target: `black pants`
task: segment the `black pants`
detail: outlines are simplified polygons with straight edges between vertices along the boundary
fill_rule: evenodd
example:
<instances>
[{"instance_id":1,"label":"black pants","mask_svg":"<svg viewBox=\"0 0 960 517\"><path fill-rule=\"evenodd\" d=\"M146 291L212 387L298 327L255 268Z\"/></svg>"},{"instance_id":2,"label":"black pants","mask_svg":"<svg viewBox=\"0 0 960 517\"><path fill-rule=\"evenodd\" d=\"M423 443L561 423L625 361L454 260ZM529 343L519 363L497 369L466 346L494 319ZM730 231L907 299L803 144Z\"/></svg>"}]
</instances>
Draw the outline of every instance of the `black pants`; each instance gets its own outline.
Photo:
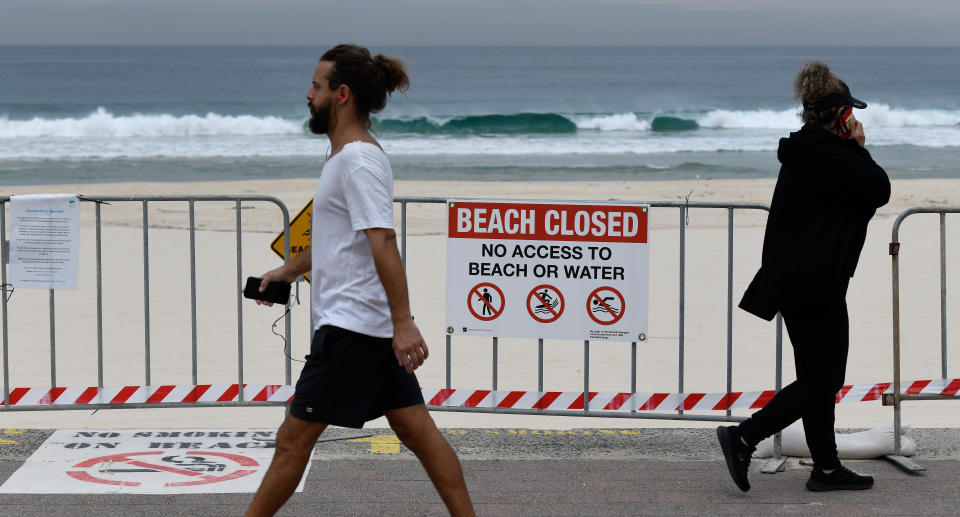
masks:
<instances>
[{"instance_id":1,"label":"black pants","mask_svg":"<svg viewBox=\"0 0 960 517\"><path fill-rule=\"evenodd\" d=\"M834 433L835 396L843 386L849 343L848 315L845 300L826 305L780 310L794 349L797 380L780 390L767 405L738 426L741 435L751 446L776 433L802 417L806 438L815 466L822 469L832 469L839 466Z\"/></svg>"}]
</instances>

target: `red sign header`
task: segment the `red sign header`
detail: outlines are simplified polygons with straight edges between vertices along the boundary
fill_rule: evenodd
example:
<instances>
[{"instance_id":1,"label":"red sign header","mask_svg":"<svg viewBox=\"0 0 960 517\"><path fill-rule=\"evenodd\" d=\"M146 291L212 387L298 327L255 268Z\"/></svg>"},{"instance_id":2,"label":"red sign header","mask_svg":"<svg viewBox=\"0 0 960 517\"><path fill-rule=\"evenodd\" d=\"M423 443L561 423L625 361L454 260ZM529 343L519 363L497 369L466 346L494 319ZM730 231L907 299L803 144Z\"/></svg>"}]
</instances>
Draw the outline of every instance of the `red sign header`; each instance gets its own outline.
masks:
<instances>
[{"instance_id":1,"label":"red sign header","mask_svg":"<svg viewBox=\"0 0 960 517\"><path fill-rule=\"evenodd\" d=\"M448 238L529 240L647 243L648 207L639 205L576 205L568 204L458 201L448 203Z\"/></svg>"}]
</instances>

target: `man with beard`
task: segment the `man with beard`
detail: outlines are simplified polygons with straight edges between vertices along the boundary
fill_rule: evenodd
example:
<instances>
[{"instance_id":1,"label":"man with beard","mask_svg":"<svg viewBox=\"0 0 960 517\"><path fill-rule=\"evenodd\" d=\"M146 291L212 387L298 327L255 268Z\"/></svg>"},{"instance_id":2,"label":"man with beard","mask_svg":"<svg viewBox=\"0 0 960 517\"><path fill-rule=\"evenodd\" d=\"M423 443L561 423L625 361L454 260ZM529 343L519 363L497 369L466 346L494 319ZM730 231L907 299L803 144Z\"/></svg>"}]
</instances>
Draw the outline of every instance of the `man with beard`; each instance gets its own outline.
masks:
<instances>
[{"instance_id":1,"label":"man with beard","mask_svg":"<svg viewBox=\"0 0 960 517\"><path fill-rule=\"evenodd\" d=\"M384 415L399 439L418 457L452 516L474 516L459 461L427 412L414 370L426 360L429 350L411 316L406 279L393 228L393 175L387 157L369 131L371 114L384 109L389 93L408 88L409 80L402 62L382 55L372 56L367 49L353 45L338 45L322 55L306 96L311 114L310 131L328 136L332 151L323 168L313 202L311 235L314 245L281 267L263 274L260 291L272 282L290 282L303 273L310 271L314 329L311 348L283 423L278 428L274 458L248 510L247 516L273 515L293 493L307 465L315 443L328 425L361 428L365 422Z\"/></svg>"}]
</instances>

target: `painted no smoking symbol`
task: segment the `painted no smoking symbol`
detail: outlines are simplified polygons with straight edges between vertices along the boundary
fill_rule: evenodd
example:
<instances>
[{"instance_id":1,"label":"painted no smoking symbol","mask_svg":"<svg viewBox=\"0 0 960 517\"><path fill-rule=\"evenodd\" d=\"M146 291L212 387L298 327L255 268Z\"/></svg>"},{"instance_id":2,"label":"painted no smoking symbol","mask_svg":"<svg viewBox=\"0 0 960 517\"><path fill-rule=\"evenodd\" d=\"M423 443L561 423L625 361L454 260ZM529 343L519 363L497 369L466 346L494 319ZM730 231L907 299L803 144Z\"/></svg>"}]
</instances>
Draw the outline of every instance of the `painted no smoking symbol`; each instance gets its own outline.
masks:
<instances>
[{"instance_id":1,"label":"painted no smoking symbol","mask_svg":"<svg viewBox=\"0 0 960 517\"><path fill-rule=\"evenodd\" d=\"M208 451L190 451L184 455L172 454L168 451L146 451L116 454L92 458L76 464L66 474L80 481L102 484L135 487L144 484L156 486L172 487L201 485L229 481L255 473L260 465L256 460L242 455ZM185 481L171 481L178 478Z\"/></svg>"},{"instance_id":2,"label":"painted no smoking symbol","mask_svg":"<svg viewBox=\"0 0 960 517\"><path fill-rule=\"evenodd\" d=\"M468 308L473 316L482 321L490 321L500 316L503 312L505 305L505 299L503 293L498 286L492 283L486 282L475 285L468 294L467 303Z\"/></svg>"},{"instance_id":3,"label":"painted no smoking symbol","mask_svg":"<svg viewBox=\"0 0 960 517\"><path fill-rule=\"evenodd\" d=\"M617 322L622 318L625 311L625 301L623 295L617 290L612 287L604 286L593 290L587 298L586 310L592 320L601 325L611 325Z\"/></svg>"},{"instance_id":4,"label":"painted no smoking symbol","mask_svg":"<svg viewBox=\"0 0 960 517\"><path fill-rule=\"evenodd\" d=\"M541 323L550 323L557 320L562 314L565 307L565 303L562 294L556 287L546 284L542 284L532 289L528 295L526 304L528 312L533 319Z\"/></svg>"}]
</instances>

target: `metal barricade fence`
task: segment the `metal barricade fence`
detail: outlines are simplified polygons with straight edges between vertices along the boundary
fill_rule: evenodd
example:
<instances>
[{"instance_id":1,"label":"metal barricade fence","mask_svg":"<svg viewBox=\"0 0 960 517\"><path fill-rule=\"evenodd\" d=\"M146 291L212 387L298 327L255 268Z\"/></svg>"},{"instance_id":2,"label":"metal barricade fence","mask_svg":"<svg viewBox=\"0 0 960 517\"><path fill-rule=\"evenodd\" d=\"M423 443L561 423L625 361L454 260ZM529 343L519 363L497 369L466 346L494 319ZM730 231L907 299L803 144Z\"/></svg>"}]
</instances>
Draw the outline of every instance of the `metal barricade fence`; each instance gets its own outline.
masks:
<instances>
[{"instance_id":1,"label":"metal barricade fence","mask_svg":"<svg viewBox=\"0 0 960 517\"><path fill-rule=\"evenodd\" d=\"M949 380L947 366L947 308L946 213L960 213L960 207L915 207L902 212L894 222L889 250L892 261L893 384L891 393L883 394L883 405L892 405L894 409L894 454L887 457L903 468L910 471L921 471L925 468L901 454L901 430L902 402L920 400L958 400L957 391L948 386L938 387L932 382L901 389L901 322L900 299L900 266L899 259L901 244L899 240L900 227L906 218L912 215L924 213L939 214L940 309L940 336L941 380ZM942 395L943 390L948 388L952 395Z\"/></svg>"},{"instance_id":2,"label":"metal barricade fence","mask_svg":"<svg viewBox=\"0 0 960 517\"><path fill-rule=\"evenodd\" d=\"M679 217L679 273L678 356L677 389L683 395L685 387L686 253L686 227L691 209L722 210L727 212L726 323L726 394L732 393L734 288L733 284L734 220L735 211L754 210L769 211L769 207L764 204L674 201L563 201L570 202L648 205L652 208L676 209ZM671 412L656 412L632 410L620 412L591 409L591 396L589 375L590 355L590 341L586 339L583 343L583 391L576 403L578 410L554 410L542 408L522 409L503 407L499 404L489 407L472 407L462 404L447 405L430 404L431 411L441 411L541 415L657 419L738 422L746 418L734 416L728 408L723 415L686 413L681 405ZM433 197L399 197L394 200L400 205L401 234L400 238L402 258L406 264L408 204L432 204L445 205L449 199ZM775 390L782 387L782 317L777 313L775 327ZM492 337L492 366L490 392L497 393L498 386L499 337ZM446 333L445 389L448 393L452 391L452 335ZM637 394L637 342L632 342L630 348L630 394ZM544 394L544 339L538 340L537 393ZM785 462L780 453L780 434L776 436L774 458L761 469L768 473L776 472ZM510 201L531 201L542 202L545 200L516 200Z\"/></svg>"},{"instance_id":3,"label":"metal barricade fence","mask_svg":"<svg viewBox=\"0 0 960 517\"><path fill-rule=\"evenodd\" d=\"M284 203L272 196L248 195L194 195L190 196L81 196L80 200L95 205L97 338L97 387L103 388L104 382L101 210L103 204L127 202L142 204L144 352L144 386L152 387L151 364L149 225L149 203L187 203L189 214L189 244L191 289L192 379L194 387L198 386L197 305L196 228L195 205L201 202L233 202L235 211L236 259L236 278L238 287L242 285L242 202L265 202L275 204L282 214L282 226L285 237L285 261L289 260L289 213ZM49 290L50 358L50 391L39 404L15 405L11 400L8 323L8 297L5 289L0 297L2 316L3 371L4 381L2 410L94 409L144 407L166 407L240 405L283 405L285 400L252 400L244 382L242 294L237 288L237 383L232 391L232 397L203 401L197 392L192 402L181 401L166 403L157 394L169 390L164 387L144 395L140 404L125 399L122 405L115 403L120 394L106 396L95 388L88 388L78 397L87 401L82 405L52 401L50 392L56 400L65 389L57 385L55 294L53 289ZM286 356L284 367L286 385L291 383L291 361L290 357L291 325L290 312L284 315L285 322ZM6 205L10 197L0 195L0 243L6 243ZM7 250L5 244L0 251L0 268L4 290L7 285Z\"/></svg>"},{"instance_id":4,"label":"metal barricade fence","mask_svg":"<svg viewBox=\"0 0 960 517\"><path fill-rule=\"evenodd\" d=\"M197 385L197 333L195 233L194 206L196 202L233 201L236 207L237 267L237 285L242 285L241 220L241 202L265 201L278 205L283 216L284 231L288 234L289 216L285 205L274 197L262 196L88 196L82 200L94 203L96 212L96 235L98 368L97 385L103 387L103 327L101 269L101 203L134 202L142 204L144 306L144 385L152 385L150 358L150 297L149 230L148 207L151 202L186 202L189 207L192 351L192 382ZM726 210L727 214L726 323L726 393L732 392L733 310L733 243L735 210L768 210L767 205L675 201L633 202L610 201L606 203L647 204L654 208L672 208L679 212L679 271L678 358L677 385L678 393L684 393L685 386L686 252L686 225L690 209ZM438 406L432 409L444 411L469 411L548 415L553 414L591 416L633 417L684 420L733 421L743 420L727 409L724 415L689 415L681 407L671 414L592 412L589 404L583 404L583 410L575 413L567 411L555 412L548 409L521 410L523 409ZM446 198L424 197L399 197L395 200L400 206L400 242L402 259L407 262L407 209L409 204L446 204ZM3 312L4 375L4 409L17 409L9 403L9 379L7 301L5 296L1 301ZM243 339L242 296L237 292L237 335L238 355L237 384L243 385ZM56 387L55 294L50 290L50 310L51 388ZM782 385L782 324L778 315L776 326L776 390ZM450 390L452 382L452 338L446 335L445 387ZM286 340L285 381L289 386L291 378L289 350L290 346L290 315L286 314ZM631 393L636 393L637 343L631 343ZM492 387L494 391L498 388L497 358L499 337L493 337L493 358ZM543 391L543 339L538 341L538 391ZM583 393L586 401L590 396L589 367L584 368ZM0 240L6 240L5 211L0 211ZM583 341L584 366L588 367L590 360L590 341ZM36 409L69 409L72 405L58 404ZM0 196L0 204L5 204L10 198ZM287 261L289 257L289 240L285 246ZM7 269L3 268L3 283L6 284ZM243 402L242 389L238 399ZM3 259L7 261L5 249Z\"/></svg>"},{"instance_id":5,"label":"metal barricade fence","mask_svg":"<svg viewBox=\"0 0 960 517\"><path fill-rule=\"evenodd\" d=\"M4 377L2 410L102 409L111 408L273 405L284 405L291 395L291 315L285 312L284 384L247 386L244 382L242 293L237 288L237 384L220 386L220 391L199 383L197 340L197 281L195 204L203 202L233 202L235 211L236 259L236 286L242 285L242 202L265 202L277 205L282 215L284 239L284 262L290 259L289 213L285 204L275 197L254 195L199 195L195 196L85 196L80 199L95 206L96 262L97 386L74 396L83 403L56 400L67 388L57 387L55 292L49 289L50 361L50 390L36 403L16 404L17 392L11 392L10 379L7 273L8 249L0 245L0 280L4 287L0 300ZM110 203L140 203L142 212L144 360L144 386L149 390L131 398L138 387L126 386L118 393L101 394L104 381L101 206ZM189 248L191 285L192 385L193 390L181 400L167 401L167 393L181 386L153 386L151 372L149 203L186 203L189 211ZM946 242L945 215L960 212L960 207L919 207L903 211L894 223L889 251L892 259L894 379L892 388L883 394L883 403L894 407L895 454L889 458L908 470L923 470L921 466L901 455L901 402L913 400L958 399L956 386L945 387L951 394L936 394L923 386L942 387L935 382L905 389L901 385L901 370L899 235L901 225L907 217L920 213L937 213L940 219L940 309L941 378L947 381ZM673 201L588 201L569 202L648 205L652 208L677 210L679 218L679 257L677 341L677 393L683 395L685 390L686 254L686 227L691 209L722 210L727 213L726 286L726 395L733 395L733 299L734 216L736 211L769 210L764 204ZM464 412L736 422L743 420L728 409L722 414L690 414L682 403L674 409L655 413L628 408L620 412L592 409L589 372L591 345L589 339L583 342L583 389L578 402L559 411L542 406L527 408L443 403L452 390L453 337L446 334L445 388L438 393L439 403L429 403L431 410ZM407 263L409 205L445 205L449 199L433 197L396 197L400 210L400 248L402 260ZM778 313L775 325L775 390L782 387L782 319ZM498 393L499 337L492 337L491 389L484 393ZM637 394L637 341L630 345L630 391L619 395ZM537 394L544 395L544 339L538 339ZM0 195L0 243L6 243L6 205L10 198ZM778 438L775 444L775 458L762 469L772 473L782 465Z\"/></svg>"},{"instance_id":6,"label":"metal barricade fence","mask_svg":"<svg viewBox=\"0 0 960 517\"><path fill-rule=\"evenodd\" d=\"M285 385L258 385L251 390L244 384L242 294L237 290L237 383L212 389L209 385L198 385L197 364L197 309L194 205L198 202L235 202L236 216L235 231L237 244L236 265L237 286L242 285L241 218L241 203L257 201L273 203L282 211L285 239L285 261L290 259L289 212L282 202L270 196L86 196L83 200L95 203L96 219L98 369L97 386L103 388L103 325L101 271L101 204L123 202L141 203L142 209L144 303L144 387L127 386L116 393L102 393L96 388L86 388L94 392L79 394L78 400L83 399L82 405L71 403L78 394L72 392L61 401L49 400L61 396L56 381L54 291L49 292L50 310L51 389L38 404L11 404L9 380L7 301L2 297L3 320L4 410L37 410L85 408L227 406L250 405L283 405L291 395L291 320L289 312L285 315ZM193 386L154 386L151 379L150 350L150 281L148 204L161 202L186 202L189 209ZM679 243L677 383L678 394L684 394L687 369L685 365L686 277L686 229L691 209L726 211L727 240L726 289L726 394L733 392L733 299L734 216L736 211L768 211L767 205L748 203L725 203L674 201L611 201L599 203L648 205L652 208L677 210L679 229ZM682 403L674 409L662 408L657 412L632 410L622 411L605 411L592 408L589 371L591 342L583 341L583 381L582 402L577 411L552 409L545 407L526 409L456 405L428 402L431 410L492 413L737 422L745 418L733 415L729 407L721 414L695 414ZM408 240L408 204L446 205L447 198L425 197L399 197L394 200L400 207L400 248L402 259L406 264ZM775 326L775 387L778 391L782 384L782 320L778 314ZM452 391L452 337L447 333L446 341L445 391ZM637 342L630 346L630 396L637 393ZM538 339L537 390L544 393L544 341ZM492 337L492 392L498 389L498 337ZM764 472L775 472L782 464L778 438L775 445L775 458L763 468ZM0 210L0 241L6 241L5 210ZM172 390L193 388L190 393L171 401L168 395ZM8 201L9 197L0 197L0 208ZM3 267L3 284L8 281ZM773 392L763 392L768 398Z\"/></svg>"}]
</instances>

